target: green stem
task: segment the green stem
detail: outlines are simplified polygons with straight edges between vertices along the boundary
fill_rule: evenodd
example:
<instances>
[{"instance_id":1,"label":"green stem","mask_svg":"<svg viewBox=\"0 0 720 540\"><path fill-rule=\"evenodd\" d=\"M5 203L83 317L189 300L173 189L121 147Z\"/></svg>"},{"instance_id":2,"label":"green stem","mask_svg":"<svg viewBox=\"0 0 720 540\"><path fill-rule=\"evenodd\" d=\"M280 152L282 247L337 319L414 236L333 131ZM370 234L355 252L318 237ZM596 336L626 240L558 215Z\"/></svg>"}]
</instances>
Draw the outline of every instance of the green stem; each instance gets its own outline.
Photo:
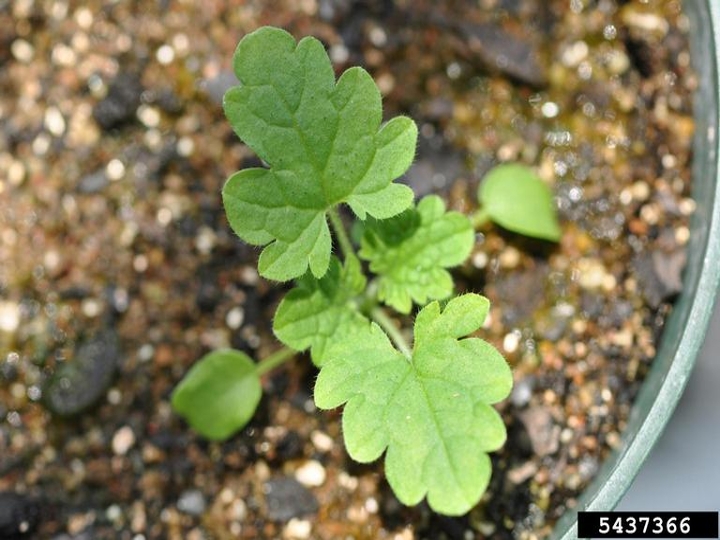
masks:
<instances>
[{"instance_id":1,"label":"green stem","mask_svg":"<svg viewBox=\"0 0 720 540\"><path fill-rule=\"evenodd\" d=\"M483 208L478 208L470 217L473 226L475 230L480 228L490 221L490 216L488 212Z\"/></svg>"},{"instance_id":2,"label":"green stem","mask_svg":"<svg viewBox=\"0 0 720 540\"><path fill-rule=\"evenodd\" d=\"M283 347L268 356L259 362L256 367L256 372L259 377L281 365L295 355L298 352L287 347Z\"/></svg>"},{"instance_id":3,"label":"green stem","mask_svg":"<svg viewBox=\"0 0 720 540\"><path fill-rule=\"evenodd\" d=\"M378 284L377 279L372 279L367 284L365 289L358 297L358 303L359 311L364 315L370 317L373 310L378 307Z\"/></svg>"},{"instance_id":4,"label":"green stem","mask_svg":"<svg viewBox=\"0 0 720 540\"><path fill-rule=\"evenodd\" d=\"M412 359L412 352L407 342L393 322L381 307L375 307L371 312L371 317L387 334L391 339L399 351L409 359Z\"/></svg>"},{"instance_id":5,"label":"green stem","mask_svg":"<svg viewBox=\"0 0 720 540\"><path fill-rule=\"evenodd\" d=\"M354 249L343 224L339 214L336 208L331 208L328 213L330 220L332 226L344 257L346 259L350 256L355 256Z\"/></svg>"}]
</instances>

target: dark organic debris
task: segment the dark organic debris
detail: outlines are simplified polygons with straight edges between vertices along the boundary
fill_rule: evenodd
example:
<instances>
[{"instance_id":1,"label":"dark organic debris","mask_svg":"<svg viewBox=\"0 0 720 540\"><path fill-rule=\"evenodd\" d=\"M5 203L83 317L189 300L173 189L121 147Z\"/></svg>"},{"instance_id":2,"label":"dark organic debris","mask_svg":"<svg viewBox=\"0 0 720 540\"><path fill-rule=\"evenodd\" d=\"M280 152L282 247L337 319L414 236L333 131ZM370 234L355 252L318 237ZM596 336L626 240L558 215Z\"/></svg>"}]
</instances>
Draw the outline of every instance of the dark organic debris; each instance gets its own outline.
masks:
<instances>
[{"instance_id":1,"label":"dark organic debris","mask_svg":"<svg viewBox=\"0 0 720 540\"><path fill-rule=\"evenodd\" d=\"M0 492L0 537L7 540L27 538L33 533L41 521L42 515L42 505L37 501L26 496L7 491L9 492Z\"/></svg>"},{"instance_id":2,"label":"dark organic debris","mask_svg":"<svg viewBox=\"0 0 720 540\"><path fill-rule=\"evenodd\" d=\"M117 334L111 328L97 333L79 346L76 352L75 358L60 366L50 379L44 392L46 406L54 413L63 416L70 416L83 411L95 403L106 391L112 381L119 359L120 354Z\"/></svg>"},{"instance_id":3,"label":"dark organic debris","mask_svg":"<svg viewBox=\"0 0 720 540\"><path fill-rule=\"evenodd\" d=\"M541 55L536 44L526 36L511 34L495 24L485 23L461 23L459 27L468 43L469 48L486 67L505 74L514 79L535 87L541 87L547 85L547 80L544 68L541 61Z\"/></svg>"},{"instance_id":4,"label":"dark organic debris","mask_svg":"<svg viewBox=\"0 0 720 540\"><path fill-rule=\"evenodd\" d=\"M545 456L553 454L559 449L559 436L560 428L554 422L551 412L546 408L538 406L522 411L519 416L521 421L525 427L530 439L534 453L539 456Z\"/></svg>"},{"instance_id":5,"label":"dark organic debris","mask_svg":"<svg viewBox=\"0 0 720 540\"><path fill-rule=\"evenodd\" d=\"M663 301L673 299L682 289L682 273L687 260L687 256L683 248L671 252L657 251L643 254L637 257L634 263L634 268L645 299L651 307L658 308Z\"/></svg>"},{"instance_id":6,"label":"dark organic debris","mask_svg":"<svg viewBox=\"0 0 720 540\"><path fill-rule=\"evenodd\" d=\"M531 318L536 309L541 305L544 298L544 289L541 284L545 281L548 271L547 265L539 263L536 268L530 270L511 273L498 277L496 284L498 301L503 304L503 320L509 327L518 324Z\"/></svg>"},{"instance_id":7,"label":"dark organic debris","mask_svg":"<svg viewBox=\"0 0 720 540\"><path fill-rule=\"evenodd\" d=\"M268 480L264 487L268 518L273 521L286 522L292 518L315 513L318 509L318 504L317 500L313 494L301 484L292 478L279 478Z\"/></svg>"},{"instance_id":8,"label":"dark organic debris","mask_svg":"<svg viewBox=\"0 0 720 540\"><path fill-rule=\"evenodd\" d=\"M137 74L120 73L110 85L106 96L98 102L93 111L93 117L100 127L107 130L117 127L133 119L140 104L143 87Z\"/></svg>"}]
</instances>

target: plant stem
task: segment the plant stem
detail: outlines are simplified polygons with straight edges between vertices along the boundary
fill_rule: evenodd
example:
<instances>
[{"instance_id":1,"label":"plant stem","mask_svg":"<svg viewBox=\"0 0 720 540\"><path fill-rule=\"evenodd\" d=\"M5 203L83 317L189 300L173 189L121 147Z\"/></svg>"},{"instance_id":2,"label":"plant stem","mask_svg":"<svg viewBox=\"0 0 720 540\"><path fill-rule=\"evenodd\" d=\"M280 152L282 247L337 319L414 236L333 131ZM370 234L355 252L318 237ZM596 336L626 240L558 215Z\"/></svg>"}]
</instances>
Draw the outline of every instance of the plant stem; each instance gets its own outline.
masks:
<instances>
[{"instance_id":1,"label":"plant stem","mask_svg":"<svg viewBox=\"0 0 720 540\"><path fill-rule=\"evenodd\" d=\"M473 226L475 230L480 228L490 221L490 217L488 212L484 208L480 208L474 212L470 217Z\"/></svg>"},{"instance_id":2,"label":"plant stem","mask_svg":"<svg viewBox=\"0 0 720 540\"><path fill-rule=\"evenodd\" d=\"M329 218L344 257L346 259L350 256L355 256L354 249L343 224L339 214L337 208L331 208L328 212Z\"/></svg>"},{"instance_id":3,"label":"plant stem","mask_svg":"<svg viewBox=\"0 0 720 540\"><path fill-rule=\"evenodd\" d=\"M399 351L408 358L408 360L412 358L412 354L411 349L399 330L388 316L383 309L379 307L375 307L371 312L371 317L389 336Z\"/></svg>"},{"instance_id":4,"label":"plant stem","mask_svg":"<svg viewBox=\"0 0 720 540\"><path fill-rule=\"evenodd\" d=\"M298 352L287 347L283 347L266 357L257 364L256 368L256 372L259 377L281 365L295 355Z\"/></svg>"}]
</instances>

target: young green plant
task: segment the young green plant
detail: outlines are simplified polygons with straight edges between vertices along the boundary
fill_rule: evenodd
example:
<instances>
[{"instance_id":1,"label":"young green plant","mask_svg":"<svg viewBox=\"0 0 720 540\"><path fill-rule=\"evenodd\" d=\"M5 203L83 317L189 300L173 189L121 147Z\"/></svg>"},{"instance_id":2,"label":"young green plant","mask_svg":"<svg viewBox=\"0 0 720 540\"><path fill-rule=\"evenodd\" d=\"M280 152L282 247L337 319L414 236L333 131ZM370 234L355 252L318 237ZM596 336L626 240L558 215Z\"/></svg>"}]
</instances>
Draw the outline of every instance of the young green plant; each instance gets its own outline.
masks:
<instances>
[{"instance_id":1,"label":"young green plant","mask_svg":"<svg viewBox=\"0 0 720 540\"><path fill-rule=\"evenodd\" d=\"M372 462L384 454L387 480L401 502L412 506L426 497L432 509L452 516L465 513L477 503L488 485L491 469L488 453L498 449L506 439L506 427L492 405L506 398L512 387L512 374L502 355L483 339L471 336L483 325L489 310L489 300L473 292L452 297L454 286L448 268L464 263L474 246L474 226L467 216L447 209L440 198L432 194L415 203L410 187L393 182L408 169L415 155L417 128L411 119L399 116L382 125L381 95L370 75L359 67L347 69L337 81L328 55L319 41L310 37L297 41L283 30L266 26L242 38L232 61L239 83L225 94L224 111L237 135L261 157L268 167L244 169L229 178L221 194L230 226L245 242L264 247L258 261L259 275L274 281L296 281L280 304L273 321L274 334L286 346L258 363L238 350L213 351L196 363L172 394L172 405L201 435L222 441L247 424L261 399L261 376L303 350L320 370L313 398L321 410L344 406L342 421L347 452L359 462ZM497 188L479 192L486 207L473 218L480 227L488 218L511 230L528 229L504 218L508 209L498 201ZM339 210L344 204L363 225L358 252L349 236ZM410 342L385 308L409 315L418 306ZM543 222L536 231L539 238L555 239L560 231ZM548 189L545 204L554 219Z\"/></svg>"}]
</instances>

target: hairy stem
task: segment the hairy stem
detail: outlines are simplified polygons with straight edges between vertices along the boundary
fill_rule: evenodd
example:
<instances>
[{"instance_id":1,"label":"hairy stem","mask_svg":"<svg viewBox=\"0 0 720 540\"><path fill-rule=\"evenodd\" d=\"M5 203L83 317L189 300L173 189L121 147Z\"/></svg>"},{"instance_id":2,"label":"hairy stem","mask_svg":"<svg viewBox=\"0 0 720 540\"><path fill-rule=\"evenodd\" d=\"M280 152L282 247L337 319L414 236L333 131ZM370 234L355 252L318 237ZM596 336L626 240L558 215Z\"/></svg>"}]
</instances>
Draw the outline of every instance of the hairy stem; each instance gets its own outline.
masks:
<instances>
[{"instance_id":1,"label":"hairy stem","mask_svg":"<svg viewBox=\"0 0 720 540\"><path fill-rule=\"evenodd\" d=\"M490 221L490 217L488 212L484 208L480 208L470 215L471 222L475 230L480 228Z\"/></svg>"},{"instance_id":2,"label":"hairy stem","mask_svg":"<svg viewBox=\"0 0 720 540\"><path fill-rule=\"evenodd\" d=\"M286 362L298 352L287 347L283 347L268 356L258 363L256 367L256 372L258 376L261 376Z\"/></svg>"},{"instance_id":3,"label":"hairy stem","mask_svg":"<svg viewBox=\"0 0 720 540\"><path fill-rule=\"evenodd\" d=\"M329 218L345 260L350 256L355 256L354 249L343 224L336 206L328 211Z\"/></svg>"},{"instance_id":4,"label":"hairy stem","mask_svg":"<svg viewBox=\"0 0 720 540\"><path fill-rule=\"evenodd\" d=\"M393 322L381 307L375 307L370 314L373 321L377 323L387 334L391 339L399 351L409 359L412 359L412 354L411 349L407 342Z\"/></svg>"}]
</instances>

